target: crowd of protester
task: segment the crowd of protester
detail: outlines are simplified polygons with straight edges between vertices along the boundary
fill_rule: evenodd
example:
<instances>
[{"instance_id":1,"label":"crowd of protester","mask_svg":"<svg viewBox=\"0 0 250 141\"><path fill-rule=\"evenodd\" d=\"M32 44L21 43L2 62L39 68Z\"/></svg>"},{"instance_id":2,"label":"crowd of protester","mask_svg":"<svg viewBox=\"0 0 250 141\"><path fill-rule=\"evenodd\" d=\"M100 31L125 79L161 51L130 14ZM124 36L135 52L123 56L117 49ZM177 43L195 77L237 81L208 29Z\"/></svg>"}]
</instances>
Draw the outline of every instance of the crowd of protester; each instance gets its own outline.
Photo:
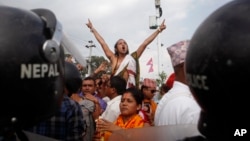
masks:
<instances>
[{"instance_id":1,"label":"crowd of protester","mask_svg":"<svg viewBox=\"0 0 250 141\"><path fill-rule=\"evenodd\" d=\"M165 19L160 25L139 47L137 51L129 55L127 43L122 39L118 39L113 53L89 20L87 26L101 45L111 63L112 73L105 73L109 63L104 62L88 76L82 78L80 73L83 68L74 58L73 54L65 58L63 48L60 44L62 29L53 12L46 9L34 9L30 11L11 7L0 6L0 17L4 17L6 21L0 22L1 48L1 77L12 81L5 81L0 85L2 89L10 89L10 94L2 95L1 108L2 114L0 124L0 141L15 141L17 136L22 141L30 140L24 135L31 135L38 140L93 141L112 141L112 135L120 131L123 140L132 140L141 135L137 132L131 133L129 129L145 129L141 138L148 136L144 141L151 140L158 131L156 127L168 126L165 131L178 127L178 132L167 133L174 140L198 141L211 140L227 140L231 139L230 135L241 136L247 133L246 122L250 117L238 109L248 106L245 101L248 97L242 93L248 90L248 83L239 83L244 77L248 78L249 68L249 27L250 21L248 14L250 10L250 2L246 0L238 0L231 2L220 8L205 21L190 40L183 40L176 43L167 48L174 71L167 79L165 83L157 84L155 79L145 77L141 83L137 83L137 72L139 72L138 60L147 45L151 43L159 33L166 29ZM15 32L9 32L11 26ZM238 102L234 106L232 101ZM155 99L157 92L159 97ZM235 72L239 72L235 77ZM7 102L7 106L2 103ZM192 129L189 125L194 125ZM154 131L150 133L145 131Z\"/></svg>"},{"instance_id":2,"label":"crowd of protester","mask_svg":"<svg viewBox=\"0 0 250 141\"><path fill-rule=\"evenodd\" d=\"M90 137L84 140L90 140L91 137L94 140L100 140L102 137L106 141L111 134L116 130L133 128L154 127L155 125L154 119L158 103L164 95L172 88L174 81L174 73L169 76L165 83L160 84L162 85L157 84L156 79L149 78L145 78L139 83L139 87L133 86L129 88L127 86L127 82L122 76L109 74L107 69L108 67L106 62L103 62L99 67L94 70L92 74L83 78L82 82L82 86L78 93L73 94L72 98L79 102L74 96L75 95L81 99L86 99L92 101L92 105L96 105L92 109L88 109L89 113L92 113L91 121L96 121L94 122L87 122L87 130L92 130ZM79 63L72 57L66 57L65 60L75 65L79 70L83 67L79 67ZM154 99L157 95L160 96L158 99ZM181 46L177 46L177 49L183 47ZM83 107L89 107L83 105ZM103 134L100 134L101 130ZM90 134L87 131L87 135Z\"/></svg>"}]
</instances>

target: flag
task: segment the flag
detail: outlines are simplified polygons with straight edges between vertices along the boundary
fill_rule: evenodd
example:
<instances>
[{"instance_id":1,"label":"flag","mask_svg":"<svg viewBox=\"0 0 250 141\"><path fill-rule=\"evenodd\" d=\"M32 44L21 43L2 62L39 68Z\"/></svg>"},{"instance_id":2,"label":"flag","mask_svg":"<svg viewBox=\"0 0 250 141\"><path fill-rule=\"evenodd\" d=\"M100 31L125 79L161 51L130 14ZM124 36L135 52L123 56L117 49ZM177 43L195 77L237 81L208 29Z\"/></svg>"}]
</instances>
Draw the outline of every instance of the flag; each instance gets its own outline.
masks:
<instances>
[{"instance_id":1,"label":"flag","mask_svg":"<svg viewBox=\"0 0 250 141\"><path fill-rule=\"evenodd\" d=\"M153 63L152 56L149 61L148 61L146 65L149 65L149 69L148 73L155 71L153 69Z\"/></svg>"}]
</instances>

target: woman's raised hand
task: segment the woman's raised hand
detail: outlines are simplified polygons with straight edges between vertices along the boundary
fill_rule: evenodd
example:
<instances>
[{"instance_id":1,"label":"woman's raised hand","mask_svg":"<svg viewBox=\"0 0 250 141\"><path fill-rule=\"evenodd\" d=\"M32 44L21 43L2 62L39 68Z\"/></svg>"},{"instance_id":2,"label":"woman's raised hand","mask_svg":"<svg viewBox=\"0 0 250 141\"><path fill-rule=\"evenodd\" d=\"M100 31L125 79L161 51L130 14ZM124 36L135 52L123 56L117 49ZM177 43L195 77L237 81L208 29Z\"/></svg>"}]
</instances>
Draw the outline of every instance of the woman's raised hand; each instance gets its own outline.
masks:
<instances>
[{"instance_id":1,"label":"woman's raised hand","mask_svg":"<svg viewBox=\"0 0 250 141\"><path fill-rule=\"evenodd\" d=\"M88 19L88 23L86 23L86 24L89 29L92 29L93 28L92 21L91 23L90 19Z\"/></svg>"}]
</instances>

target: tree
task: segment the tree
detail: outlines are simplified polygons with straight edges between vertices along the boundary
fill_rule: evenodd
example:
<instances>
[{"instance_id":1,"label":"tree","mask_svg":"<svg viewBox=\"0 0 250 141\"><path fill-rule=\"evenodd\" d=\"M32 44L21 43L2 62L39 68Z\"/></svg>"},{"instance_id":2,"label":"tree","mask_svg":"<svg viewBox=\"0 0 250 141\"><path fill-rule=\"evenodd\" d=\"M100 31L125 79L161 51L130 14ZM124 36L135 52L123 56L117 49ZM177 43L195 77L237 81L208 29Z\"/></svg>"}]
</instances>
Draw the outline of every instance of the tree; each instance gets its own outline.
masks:
<instances>
[{"instance_id":1,"label":"tree","mask_svg":"<svg viewBox=\"0 0 250 141\"><path fill-rule=\"evenodd\" d=\"M99 67L102 62L105 61L110 62L102 56L91 56L91 62L89 62L91 67L91 73L93 73L95 69ZM83 70L82 75L85 77L88 72L88 67L86 66ZM110 67L108 67L106 73L107 73L111 72L111 66L110 65L107 66L110 66Z\"/></svg>"},{"instance_id":2,"label":"tree","mask_svg":"<svg viewBox=\"0 0 250 141\"><path fill-rule=\"evenodd\" d=\"M166 81L167 75L163 70L162 72L158 74L159 78L160 79L156 79L157 85L159 86Z\"/></svg>"}]
</instances>

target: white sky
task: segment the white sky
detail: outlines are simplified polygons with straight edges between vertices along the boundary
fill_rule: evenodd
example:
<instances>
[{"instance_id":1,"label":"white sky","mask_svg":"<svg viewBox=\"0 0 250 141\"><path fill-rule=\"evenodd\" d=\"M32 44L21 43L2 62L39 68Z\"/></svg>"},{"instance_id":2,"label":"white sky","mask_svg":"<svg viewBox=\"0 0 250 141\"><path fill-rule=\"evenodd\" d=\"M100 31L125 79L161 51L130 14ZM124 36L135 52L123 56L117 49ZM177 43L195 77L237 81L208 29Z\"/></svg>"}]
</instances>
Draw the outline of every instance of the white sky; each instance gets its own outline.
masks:
<instances>
[{"instance_id":1,"label":"white sky","mask_svg":"<svg viewBox=\"0 0 250 141\"><path fill-rule=\"evenodd\" d=\"M100 56L104 56L104 52L102 51L101 47L89 30L86 25L88 19L89 17L94 26L104 38L112 50L116 41L121 38L125 39L128 43L130 52L135 51L140 44L154 31L149 28L149 16L156 16L155 0L0 0L0 5L6 5L24 8L26 9L41 8L46 8L52 10L56 15L59 21L62 23L64 32L68 34L70 39L78 48L81 53L83 58L89 57L89 50L84 46L88 44L89 39L93 41L96 46L97 47L92 49L92 55ZM190 39L194 33L196 29L206 17L219 7L232 0L161 0L161 5L163 13L162 17L160 19L160 24L164 18L167 26L167 29L162 32L148 47L140 57L141 77L156 78L159 72L165 71L169 76L173 71L170 59L166 48L175 43L181 40ZM149 68L146 64L152 56L153 60L154 72L148 73ZM162 43L164 45L158 49L158 43Z\"/></svg>"}]
</instances>

